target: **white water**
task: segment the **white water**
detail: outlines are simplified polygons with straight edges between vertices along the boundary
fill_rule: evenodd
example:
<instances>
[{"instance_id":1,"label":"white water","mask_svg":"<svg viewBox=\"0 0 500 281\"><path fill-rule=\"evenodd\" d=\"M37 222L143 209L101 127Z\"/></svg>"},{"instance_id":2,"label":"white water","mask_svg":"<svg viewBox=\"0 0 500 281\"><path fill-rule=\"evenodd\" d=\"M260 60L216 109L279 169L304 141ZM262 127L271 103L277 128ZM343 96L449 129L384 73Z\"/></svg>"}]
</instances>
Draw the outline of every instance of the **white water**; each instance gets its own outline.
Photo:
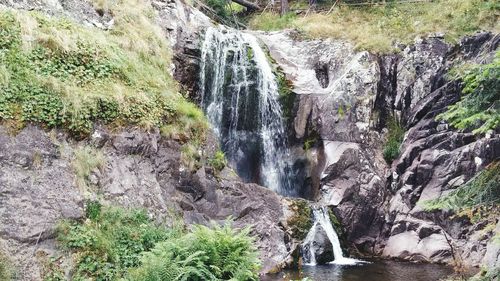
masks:
<instances>
[{"instance_id":1,"label":"white water","mask_svg":"<svg viewBox=\"0 0 500 281\"><path fill-rule=\"evenodd\" d=\"M313 266L317 264L316 259L314 248L315 239L316 233L320 227L326 232L328 238L332 245L334 257L334 260L330 262L331 264L348 265L352 265L364 262L356 259L344 257L338 236L333 227L330 220L326 207L320 207L318 208L313 208L313 213L314 223L307 235L302 245L302 249L309 249L308 253L303 253L303 258L305 262L305 265L309 265Z\"/></svg>"},{"instance_id":2,"label":"white water","mask_svg":"<svg viewBox=\"0 0 500 281\"><path fill-rule=\"evenodd\" d=\"M295 195L290 175L291 171L290 158L279 96L278 85L276 78L268 61L266 55L253 35L224 27L207 29L202 48L200 71L200 90L203 108L215 132L221 141L222 147L229 161L236 169L242 177L249 181L255 181L283 195ZM254 167L254 163L258 163L258 167Z\"/></svg>"}]
</instances>

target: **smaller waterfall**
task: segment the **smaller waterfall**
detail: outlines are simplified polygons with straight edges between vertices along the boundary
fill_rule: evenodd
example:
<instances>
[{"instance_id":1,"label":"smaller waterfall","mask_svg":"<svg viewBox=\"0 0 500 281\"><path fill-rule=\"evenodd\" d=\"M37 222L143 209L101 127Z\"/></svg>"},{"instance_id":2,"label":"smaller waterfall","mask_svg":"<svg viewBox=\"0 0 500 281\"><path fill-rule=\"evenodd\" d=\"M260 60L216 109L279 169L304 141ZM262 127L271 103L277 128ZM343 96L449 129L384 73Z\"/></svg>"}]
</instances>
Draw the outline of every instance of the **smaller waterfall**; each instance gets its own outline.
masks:
<instances>
[{"instance_id":1,"label":"smaller waterfall","mask_svg":"<svg viewBox=\"0 0 500 281\"><path fill-rule=\"evenodd\" d=\"M302 245L303 253L303 258L306 265L311 265L313 266L317 264L316 257L316 253L317 243L315 239L317 232L321 228L327 235L328 239L331 243L334 257L334 260L330 262L331 264L348 265L353 265L359 263L363 263L363 261L358 260L350 258L344 257L338 236L333 227L331 223L327 208L325 207L313 207L313 215L314 223L307 235Z\"/></svg>"}]
</instances>

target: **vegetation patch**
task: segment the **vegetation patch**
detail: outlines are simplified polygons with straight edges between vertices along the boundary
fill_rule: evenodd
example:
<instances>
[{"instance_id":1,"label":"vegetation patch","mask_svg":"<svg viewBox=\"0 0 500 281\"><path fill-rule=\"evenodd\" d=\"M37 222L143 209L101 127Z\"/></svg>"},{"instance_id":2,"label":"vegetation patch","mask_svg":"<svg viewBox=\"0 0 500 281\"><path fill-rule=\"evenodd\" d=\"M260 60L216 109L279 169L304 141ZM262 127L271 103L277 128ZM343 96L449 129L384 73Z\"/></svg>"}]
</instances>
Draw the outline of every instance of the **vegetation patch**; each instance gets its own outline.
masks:
<instances>
[{"instance_id":1,"label":"vegetation patch","mask_svg":"<svg viewBox=\"0 0 500 281\"><path fill-rule=\"evenodd\" d=\"M476 134L485 133L490 130L495 130L500 127L500 52L497 52L493 62L485 65L476 65L468 66L461 70L455 71L456 77L463 80L463 87L461 99L453 105L449 106L447 111L437 116L437 118L448 122L453 126L461 130L471 130Z\"/></svg>"},{"instance_id":2,"label":"vegetation patch","mask_svg":"<svg viewBox=\"0 0 500 281\"><path fill-rule=\"evenodd\" d=\"M497 161L490 164L467 183L450 192L450 193L437 199L426 201L423 205L426 210L446 209L453 210L458 212L471 210L483 207L489 212L494 211L489 208L490 207L496 208L500 202L500 162Z\"/></svg>"},{"instance_id":3,"label":"vegetation patch","mask_svg":"<svg viewBox=\"0 0 500 281\"><path fill-rule=\"evenodd\" d=\"M181 227L169 228L155 224L144 210L126 210L114 207L103 207L97 202L88 202L86 209L86 221L66 221L59 223L57 240L62 247L70 251L74 265L72 272L72 280L209 280L257 280L257 274L259 267L256 250L253 245L253 241L249 234L249 228L240 231L232 229L230 223L210 228L203 226L195 226L192 231L187 232Z\"/></svg>"},{"instance_id":4,"label":"vegetation patch","mask_svg":"<svg viewBox=\"0 0 500 281\"><path fill-rule=\"evenodd\" d=\"M137 125L147 129L156 126L175 124L189 125L187 132L207 127L202 112L178 93L178 87L169 73L171 58L168 43L161 28L154 23L156 15L148 1L128 0L116 2L104 1L106 5L98 5L101 1L95 0L98 6L114 15L114 27L108 31L80 25L66 19L47 16L36 12L17 11L4 9L0 13L0 121L8 122L18 128L29 122L37 123L48 128L58 127L65 129L77 138L86 137L92 130L95 122L100 122L114 126Z\"/></svg>"},{"instance_id":5,"label":"vegetation patch","mask_svg":"<svg viewBox=\"0 0 500 281\"><path fill-rule=\"evenodd\" d=\"M401 144L404 138L405 130L400 124L396 117L389 117L387 125L388 131L387 140L384 145L383 155L386 162L390 164L395 159L399 156Z\"/></svg>"},{"instance_id":6,"label":"vegetation patch","mask_svg":"<svg viewBox=\"0 0 500 281\"><path fill-rule=\"evenodd\" d=\"M90 176L92 171L96 169L102 169L105 163L105 159L103 153L99 150L96 149L89 146L83 146L85 147L80 147L75 150L75 154L72 163L73 169L75 173L76 177L76 181L79 188L83 191L88 191L89 187L88 185Z\"/></svg>"},{"instance_id":7,"label":"vegetation patch","mask_svg":"<svg viewBox=\"0 0 500 281\"><path fill-rule=\"evenodd\" d=\"M208 164L212 167L218 172L222 171L227 164L227 161L224 152L220 150L219 150L215 152L215 154L209 159L208 160Z\"/></svg>"},{"instance_id":8,"label":"vegetation patch","mask_svg":"<svg viewBox=\"0 0 500 281\"><path fill-rule=\"evenodd\" d=\"M303 16L298 16L292 12L281 17L277 14L266 12L254 15L249 24L251 28L262 30L279 30L287 28L294 28L310 38L339 38L348 40L354 43L357 49L367 50L378 53L394 52L394 42L406 44L412 43L416 36L424 36L438 32L443 32L448 40L453 42L462 36L473 33L478 30L492 30L499 33L500 27L499 20L500 6L497 0L440 0L431 2L352 6L338 5L330 13L322 12L310 12ZM293 9L295 3L306 3L302 1L292 1L290 5ZM330 8L332 2L327 2L326 11Z\"/></svg>"},{"instance_id":9,"label":"vegetation patch","mask_svg":"<svg viewBox=\"0 0 500 281\"><path fill-rule=\"evenodd\" d=\"M212 229L205 226L195 226L192 232L186 235L157 244L152 251L144 254L141 259L142 265L131 272L131 280L151 281L176 280L258 280L259 261L257 257L257 252L248 236L250 229L246 228L240 231L233 230L228 222L223 226L214 225Z\"/></svg>"},{"instance_id":10,"label":"vegetation patch","mask_svg":"<svg viewBox=\"0 0 500 281\"><path fill-rule=\"evenodd\" d=\"M13 275L11 264L8 260L4 253L0 251L0 280L10 281L12 279Z\"/></svg>"},{"instance_id":11,"label":"vegetation patch","mask_svg":"<svg viewBox=\"0 0 500 281\"><path fill-rule=\"evenodd\" d=\"M292 234L292 238L299 240L304 240L313 224L312 214L312 210L307 201L303 199L294 199L289 206L290 210L294 213L286 222L290 229Z\"/></svg>"}]
</instances>

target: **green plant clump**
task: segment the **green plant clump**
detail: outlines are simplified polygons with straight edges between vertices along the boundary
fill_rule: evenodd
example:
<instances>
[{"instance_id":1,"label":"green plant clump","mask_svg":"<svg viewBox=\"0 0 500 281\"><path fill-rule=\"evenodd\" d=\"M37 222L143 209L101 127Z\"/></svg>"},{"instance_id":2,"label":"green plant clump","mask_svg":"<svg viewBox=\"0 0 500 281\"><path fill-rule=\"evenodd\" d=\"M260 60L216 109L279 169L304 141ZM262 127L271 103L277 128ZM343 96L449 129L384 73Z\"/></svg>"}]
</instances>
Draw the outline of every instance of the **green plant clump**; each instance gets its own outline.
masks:
<instances>
[{"instance_id":1,"label":"green plant clump","mask_svg":"<svg viewBox=\"0 0 500 281\"><path fill-rule=\"evenodd\" d=\"M50 128L56 127L65 129L78 138L86 137L92 130L95 123L100 122L114 126L137 125L147 129L156 126L189 122L190 128L205 130L206 123L200 110L190 103L178 93L178 87L169 73L171 57L169 45L161 29L155 22L156 14L148 1L129 0L114 2L106 2L105 9L114 14L115 24L112 30L106 31L98 28L86 27L66 19L47 16L39 13L4 9L0 13L0 121L11 123L18 129L31 122ZM190 113L197 112L189 115L185 115L187 107Z\"/></svg>"},{"instance_id":2,"label":"green plant clump","mask_svg":"<svg viewBox=\"0 0 500 281\"><path fill-rule=\"evenodd\" d=\"M466 70L463 75L463 82L464 86L461 99L456 104L449 106L448 110L437 117L448 122L453 126L461 130L472 129L474 134L484 133L490 130L495 130L500 127L500 52L497 52L494 61L488 64L482 65L476 65Z\"/></svg>"},{"instance_id":3,"label":"green plant clump","mask_svg":"<svg viewBox=\"0 0 500 281\"><path fill-rule=\"evenodd\" d=\"M216 171L221 171L227 164L227 160L226 160L224 152L220 150L218 150L213 156L213 157L208 160L208 164L213 167Z\"/></svg>"},{"instance_id":4,"label":"green plant clump","mask_svg":"<svg viewBox=\"0 0 500 281\"><path fill-rule=\"evenodd\" d=\"M150 252L144 254L142 258L142 266L132 271L131 280L142 281L187 280L199 281L206 280L258 280L259 261L257 257L257 252L252 243L252 239L248 237L250 229L246 228L240 231L233 230L227 222L223 227L216 225L212 229L201 225L194 227L193 232L179 238L160 243Z\"/></svg>"},{"instance_id":5,"label":"green plant clump","mask_svg":"<svg viewBox=\"0 0 500 281\"><path fill-rule=\"evenodd\" d=\"M250 228L246 228L240 231L232 229L229 221L223 226L216 225L212 228L201 226L194 226L193 231L187 233L180 227L168 228L155 224L143 210L126 210L115 207L104 207L94 201L88 201L86 209L86 221L65 221L59 224L57 239L61 246L70 251L74 265L72 272L72 280L218 280L257 280L257 274L259 267L256 250L253 244L253 240L249 235ZM48 272L47 276L57 276Z\"/></svg>"},{"instance_id":6,"label":"green plant clump","mask_svg":"<svg viewBox=\"0 0 500 281\"><path fill-rule=\"evenodd\" d=\"M289 226L292 233L292 237L299 240L304 240L313 224L312 214L312 210L308 204L306 200L300 199L294 199L290 205L291 211L295 214L289 218L287 222Z\"/></svg>"},{"instance_id":7,"label":"green plant clump","mask_svg":"<svg viewBox=\"0 0 500 281\"><path fill-rule=\"evenodd\" d=\"M88 191L88 185L89 177L91 173L94 169L102 169L106 161L102 152L89 146L85 146L75 150L75 156L72 162L73 169L75 173L76 177L77 185L84 191Z\"/></svg>"},{"instance_id":8,"label":"green plant clump","mask_svg":"<svg viewBox=\"0 0 500 281\"><path fill-rule=\"evenodd\" d=\"M423 205L426 210L447 209L456 211L460 211L472 208L477 208L483 206L495 206L500 203L500 162L497 161L492 163L468 182L450 193L435 200L426 201Z\"/></svg>"},{"instance_id":9,"label":"green plant clump","mask_svg":"<svg viewBox=\"0 0 500 281\"><path fill-rule=\"evenodd\" d=\"M405 133L404 129L400 124L398 120L394 116L388 120L388 133L387 140L384 146L383 155L387 163L390 163L399 156L401 144L404 138L404 133Z\"/></svg>"}]
</instances>

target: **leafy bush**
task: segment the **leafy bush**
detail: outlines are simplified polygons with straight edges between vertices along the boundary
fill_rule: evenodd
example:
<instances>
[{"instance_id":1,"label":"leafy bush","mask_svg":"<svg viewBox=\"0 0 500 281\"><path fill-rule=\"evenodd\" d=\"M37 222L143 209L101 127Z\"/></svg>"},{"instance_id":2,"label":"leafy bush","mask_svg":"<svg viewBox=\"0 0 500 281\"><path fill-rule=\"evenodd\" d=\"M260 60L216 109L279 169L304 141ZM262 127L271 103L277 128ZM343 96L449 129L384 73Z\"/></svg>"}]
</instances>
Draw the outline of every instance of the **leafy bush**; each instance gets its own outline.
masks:
<instances>
[{"instance_id":1,"label":"leafy bush","mask_svg":"<svg viewBox=\"0 0 500 281\"><path fill-rule=\"evenodd\" d=\"M111 1L95 0L96 6L113 14L115 22L113 29L109 31L80 25L63 18L49 17L36 12L17 11L4 9L0 13L0 121L12 121L17 129L30 121L50 128L57 127L66 129L74 136L80 138L87 137L96 121L119 126L132 124L147 128L165 125L189 122L189 130L197 130L196 134L187 134L189 138L195 138L203 134L206 122L200 110L179 94L176 84L169 73L171 57L169 45L162 30L155 22L155 12L148 1L133 0Z\"/></svg>"},{"instance_id":2,"label":"leafy bush","mask_svg":"<svg viewBox=\"0 0 500 281\"><path fill-rule=\"evenodd\" d=\"M256 250L252 244L252 240L249 236L249 227L239 231L231 229L231 224L227 223L223 226L214 225L212 229L201 225L194 228L193 232L179 238L160 243L150 252L144 254L142 258L142 266L131 271L131 280L142 281L185 280L237 280L241 281L250 280L258 280L257 274L259 267Z\"/></svg>"},{"instance_id":3,"label":"leafy bush","mask_svg":"<svg viewBox=\"0 0 500 281\"><path fill-rule=\"evenodd\" d=\"M493 62L485 65L476 65L466 71L463 75L463 80L464 86L461 99L456 104L449 106L448 110L437 117L439 119L445 120L458 129L473 129L473 133L484 133L490 130L494 130L500 127L500 52L497 52Z\"/></svg>"},{"instance_id":4,"label":"leafy bush","mask_svg":"<svg viewBox=\"0 0 500 281\"><path fill-rule=\"evenodd\" d=\"M490 164L484 170L480 172L471 180L450 193L435 200L430 200L424 203L423 205L426 210L447 209L458 211L470 208L476 208L482 206L495 206L500 203L500 162L497 161Z\"/></svg>"},{"instance_id":5,"label":"leafy bush","mask_svg":"<svg viewBox=\"0 0 500 281\"><path fill-rule=\"evenodd\" d=\"M256 250L249 235L249 227L239 231L232 229L229 222L222 226L216 225L212 228L196 225L191 233L186 233L178 227L168 229L154 224L143 210L126 210L114 207L104 207L94 201L88 201L86 209L86 221L65 221L59 224L57 239L60 245L71 252L74 265L72 280L228 280L256 280L259 267ZM59 276L57 270L47 270L47 276ZM55 268L51 262L50 268Z\"/></svg>"},{"instance_id":6,"label":"leafy bush","mask_svg":"<svg viewBox=\"0 0 500 281\"><path fill-rule=\"evenodd\" d=\"M228 1L226 0L203 0L203 2L215 12L215 14L223 20L227 20L230 16L230 12L228 8Z\"/></svg>"},{"instance_id":7,"label":"leafy bush","mask_svg":"<svg viewBox=\"0 0 500 281\"><path fill-rule=\"evenodd\" d=\"M101 208L94 202L87 207L88 219L84 222L62 222L58 229L58 240L63 247L69 249L74 253L75 265L74 280L85 280L89 278L95 280L115 280L125 276L128 268L140 265L140 259L142 252L151 250L157 242L168 240L176 232L154 225L145 212L139 210L127 211L117 208Z\"/></svg>"},{"instance_id":8,"label":"leafy bush","mask_svg":"<svg viewBox=\"0 0 500 281\"><path fill-rule=\"evenodd\" d=\"M388 120L388 133L387 140L384 146L383 155L387 163L390 163L399 156L401 144L404 138L404 133L405 133L404 129L400 124L398 120L394 117Z\"/></svg>"}]
</instances>

